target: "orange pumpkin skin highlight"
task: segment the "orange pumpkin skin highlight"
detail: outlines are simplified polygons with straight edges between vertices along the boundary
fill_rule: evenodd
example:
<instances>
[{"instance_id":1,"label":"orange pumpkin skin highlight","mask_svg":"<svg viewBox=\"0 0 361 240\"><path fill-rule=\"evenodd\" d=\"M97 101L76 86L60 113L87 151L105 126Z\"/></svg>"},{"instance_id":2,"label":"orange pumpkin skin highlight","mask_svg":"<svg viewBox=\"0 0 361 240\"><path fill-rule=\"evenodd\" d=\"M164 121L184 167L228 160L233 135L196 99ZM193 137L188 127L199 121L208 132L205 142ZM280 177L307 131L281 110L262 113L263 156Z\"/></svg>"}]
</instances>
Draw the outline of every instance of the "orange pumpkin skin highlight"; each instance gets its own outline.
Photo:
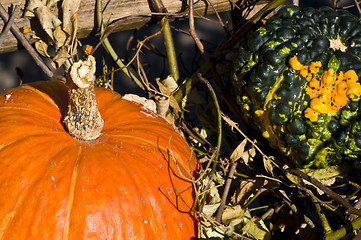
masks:
<instances>
[{"instance_id":1,"label":"orange pumpkin skin highlight","mask_svg":"<svg viewBox=\"0 0 361 240\"><path fill-rule=\"evenodd\" d=\"M56 81L35 83L8 90L0 95L0 239L37 239L190 239L195 238L197 226L196 216L189 208L194 202L192 186L183 176L190 178L198 169L197 161L191 152L187 144L171 124L154 113L142 108L136 104L122 99L120 95L109 90L97 88L96 93L99 110L104 122L102 136L92 141L84 141L73 138L64 129L62 121L68 102L68 93L64 84ZM178 164L178 168L169 153L171 151Z\"/></svg>"}]
</instances>

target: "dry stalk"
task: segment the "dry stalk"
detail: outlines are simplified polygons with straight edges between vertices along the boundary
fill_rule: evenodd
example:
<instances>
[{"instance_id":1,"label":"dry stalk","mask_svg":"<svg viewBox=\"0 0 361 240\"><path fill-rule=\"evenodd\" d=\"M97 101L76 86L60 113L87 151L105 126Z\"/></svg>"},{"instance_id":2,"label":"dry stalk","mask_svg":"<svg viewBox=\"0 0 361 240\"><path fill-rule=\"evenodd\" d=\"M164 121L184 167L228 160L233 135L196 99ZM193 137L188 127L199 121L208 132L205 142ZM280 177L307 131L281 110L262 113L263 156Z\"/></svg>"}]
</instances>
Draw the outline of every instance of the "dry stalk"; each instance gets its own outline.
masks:
<instances>
[{"instance_id":1,"label":"dry stalk","mask_svg":"<svg viewBox=\"0 0 361 240\"><path fill-rule=\"evenodd\" d=\"M196 44L196 45L201 53L204 54L204 47L199 38L195 30L194 19L194 2L193 0L189 0L189 32L192 37L194 40Z\"/></svg>"},{"instance_id":2,"label":"dry stalk","mask_svg":"<svg viewBox=\"0 0 361 240\"><path fill-rule=\"evenodd\" d=\"M216 219L217 222L221 222L221 220L224 209L229 191L233 178L237 165L237 161L233 162L229 170L228 176L226 181L224 191L223 191L221 203L219 207L217 212Z\"/></svg>"}]
</instances>

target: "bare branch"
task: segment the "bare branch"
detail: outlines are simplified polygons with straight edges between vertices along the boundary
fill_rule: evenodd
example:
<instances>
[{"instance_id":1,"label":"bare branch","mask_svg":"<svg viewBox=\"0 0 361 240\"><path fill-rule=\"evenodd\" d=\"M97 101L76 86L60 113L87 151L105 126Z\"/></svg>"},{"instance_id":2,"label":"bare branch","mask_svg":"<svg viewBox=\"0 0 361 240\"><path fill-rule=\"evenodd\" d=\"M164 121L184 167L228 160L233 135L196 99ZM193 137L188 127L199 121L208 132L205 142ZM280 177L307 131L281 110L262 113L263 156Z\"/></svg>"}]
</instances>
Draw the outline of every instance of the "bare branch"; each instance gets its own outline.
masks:
<instances>
[{"instance_id":1,"label":"bare branch","mask_svg":"<svg viewBox=\"0 0 361 240\"><path fill-rule=\"evenodd\" d=\"M53 73L44 62L40 56L31 45L28 41L15 24L14 22L11 26L11 30L14 35L21 43L28 52L32 57L36 63L43 71L49 78L53 78L54 74ZM4 22L8 22L9 20L9 16L2 4L0 2L0 16L3 20Z\"/></svg>"},{"instance_id":2,"label":"bare branch","mask_svg":"<svg viewBox=\"0 0 361 240\"><path fill-rule=\"evenodd\" d=\"M237 162L233 162L229 170L228 176L226 181L224 191L223 191L221 203L219 207L217 212L216 219L217 222L221 222L221 220L225 205L228 194L232 181L237 165Z\"/></svg>"},{"instance_id":3,"label":"bare branch","mask_svg":"<svg viewBox=\"0 0 361 240\"><path fill-rule=\"evenodd\" d=\"M189 30L190 34L194 40L198 48L203 55L204 53L204 47L197 35L195 30L194 21L194 4L193 0L189 0Z\"/></svg>"},{"instance_id":4,"label":"bare branch","mask_svg":"<svg viewBox=\"0 0 361 240\"><path fill-rule=\"evenodd\" d=\"M0 46L2 45L3 41L4 41L7 34L10 30L12 25L13 24L16 17L16 15L19 9L19 7L17 4L14 8L12 13L10 17L8 23L7 21L6 25L0 35Z\"/></svg>"},{"instance_id":5,"label":"bare branch","mask_svg":"<svg viewBox=\"0 0 361 240\"><path fill-rule=\"evenodd\" d=\"M285 171L306 180L311 183L324 192L344 207L348 212L356 215L361 216L361 210L354 207L339 195L317 180L316 178L312 177L301 171L296 169L292 169L286 168Z\"/></svg>"}]
</instances>

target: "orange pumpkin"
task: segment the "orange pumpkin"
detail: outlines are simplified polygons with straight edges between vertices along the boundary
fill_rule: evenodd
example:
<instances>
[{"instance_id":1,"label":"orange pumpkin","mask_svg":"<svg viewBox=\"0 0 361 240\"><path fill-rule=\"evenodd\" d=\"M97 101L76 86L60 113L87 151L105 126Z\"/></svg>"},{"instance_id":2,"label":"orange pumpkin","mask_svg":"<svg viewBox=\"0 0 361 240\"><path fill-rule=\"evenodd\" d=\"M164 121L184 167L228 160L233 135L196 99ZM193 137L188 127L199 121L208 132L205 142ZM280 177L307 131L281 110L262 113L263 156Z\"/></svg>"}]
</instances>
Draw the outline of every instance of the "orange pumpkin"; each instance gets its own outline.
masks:
<instances>
[{"instance_id":1,"label":"orange pumpkin","mask_svg":"<svg viewBox=\"0 0 361 240\"><path fill-rule=\"evenodd\" d=\"M68 89L63 83L55 81L33 83L3 92L0 98L0 239L10 240L15 239L151 239L195 239L197 229L196 216L189 208L194 202L192 184L184 178L191 178L197 168L197 161L184 140L171 124L161 117L135 103L122 99L120 95L109 90L99 88L95 89L99 111L104 121L104 125L101 136L95 140L87 141L76 139L65 130L62 122L68 106Z\"/></svg>"}]
</instances>

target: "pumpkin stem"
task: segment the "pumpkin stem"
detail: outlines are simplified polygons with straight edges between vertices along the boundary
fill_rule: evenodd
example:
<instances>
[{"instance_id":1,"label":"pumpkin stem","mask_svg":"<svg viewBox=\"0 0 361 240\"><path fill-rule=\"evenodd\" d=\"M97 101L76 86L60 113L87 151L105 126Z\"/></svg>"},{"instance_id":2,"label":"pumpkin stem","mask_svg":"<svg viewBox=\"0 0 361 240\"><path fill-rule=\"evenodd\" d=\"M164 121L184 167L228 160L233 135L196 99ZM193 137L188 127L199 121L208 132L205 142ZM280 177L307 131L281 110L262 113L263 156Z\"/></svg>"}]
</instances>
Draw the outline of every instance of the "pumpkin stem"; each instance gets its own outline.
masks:
<instances>
[{"instance_id":1,"label":"pumpkin stem","mask_svg":"<svg viewBox=\"0 0 361 240\"><path fill-rule=\"evenodd\" d=\"M103 127L103 120L101 117L97 106L94 88L95 75L96 64L94 56L88 56L87 61L79 61L73 64L67 77L67 84L69 88L69 96L68 111L64 119L64 123L67 130L74 137L83 140L94 140L101 136L101 131Z\"/></svg>"}]
</instances>

